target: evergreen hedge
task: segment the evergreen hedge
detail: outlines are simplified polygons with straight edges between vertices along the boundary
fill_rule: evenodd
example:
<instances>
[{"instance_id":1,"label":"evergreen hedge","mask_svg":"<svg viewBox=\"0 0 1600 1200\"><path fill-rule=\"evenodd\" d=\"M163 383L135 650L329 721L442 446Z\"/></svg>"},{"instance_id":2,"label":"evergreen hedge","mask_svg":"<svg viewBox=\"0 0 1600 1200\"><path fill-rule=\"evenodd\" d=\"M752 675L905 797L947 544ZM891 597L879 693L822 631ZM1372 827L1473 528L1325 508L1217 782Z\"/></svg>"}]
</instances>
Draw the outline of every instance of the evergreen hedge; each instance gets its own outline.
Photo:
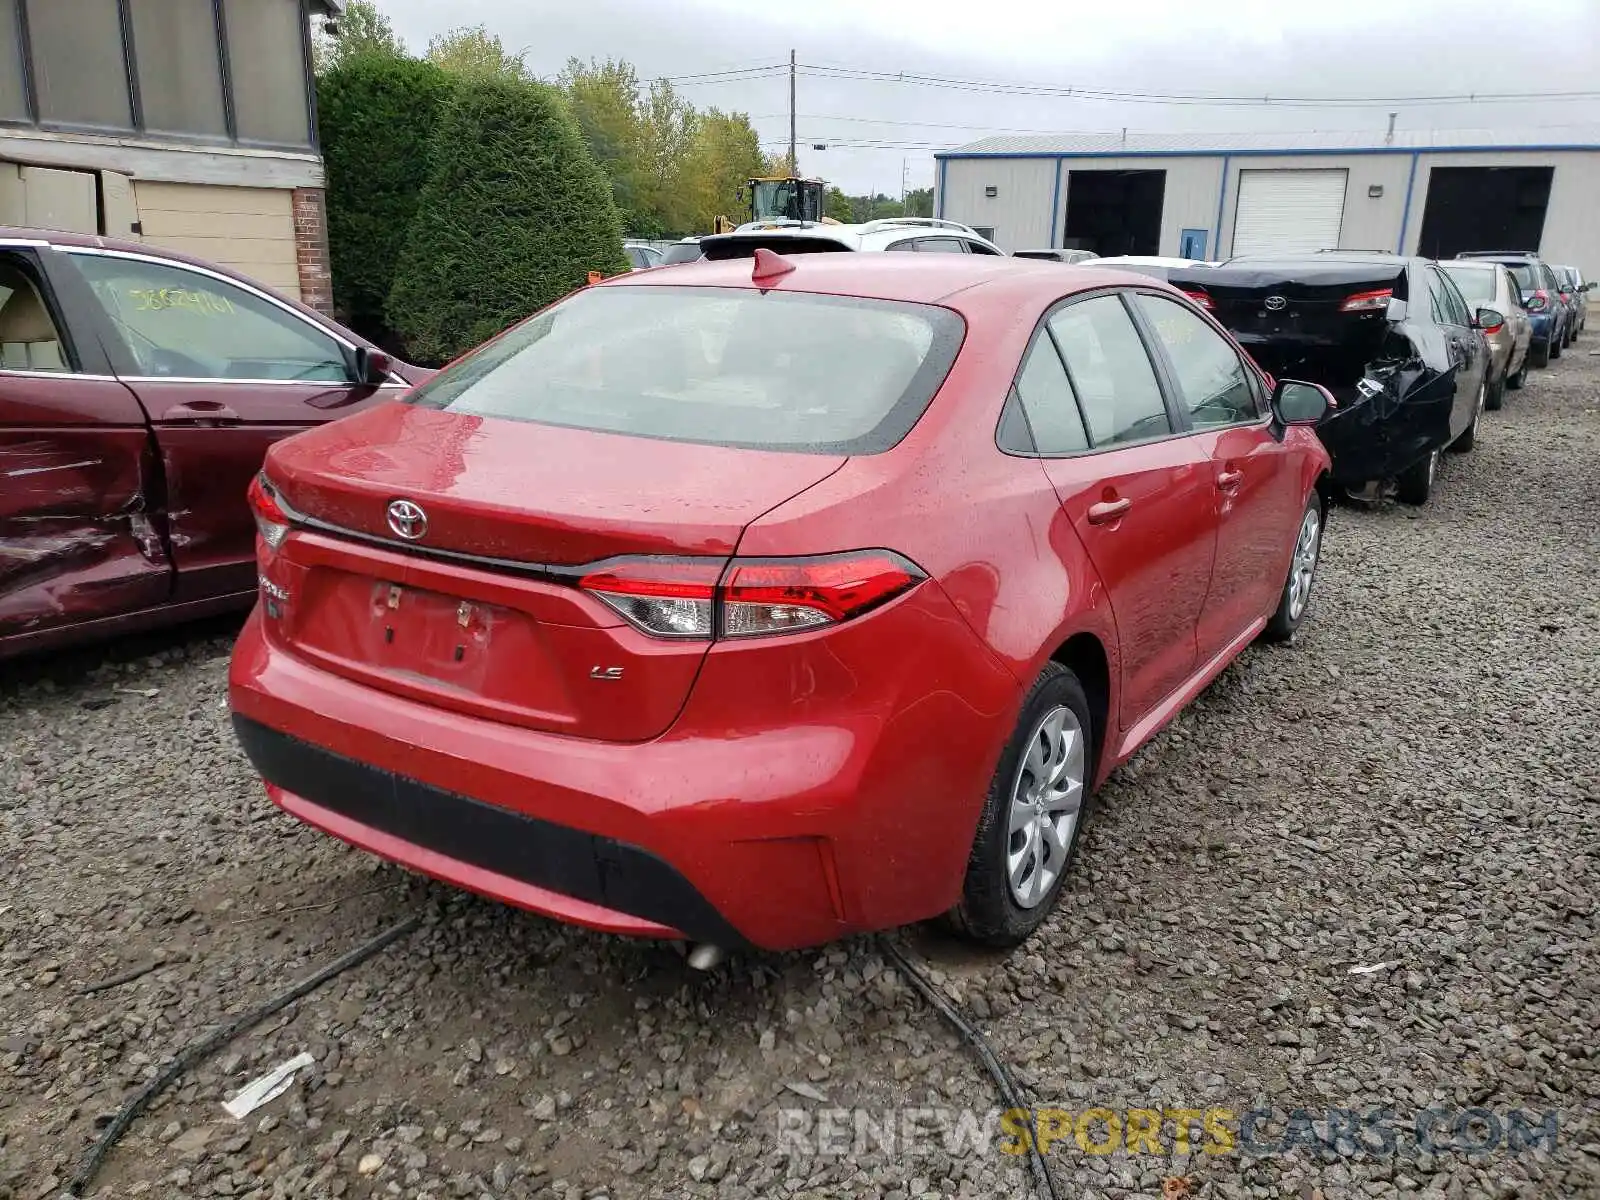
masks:
<instances>
[{"instance_id":1,"label":"evergreen hedge","mask_svg":"<svg viewBox=\"0 0 1600 1200\"><path fill-rule=\"evenodd\" d=\"M394 276L427 176L427 157L440 112L454 84L454 78L430 62L382 52L368 52L349 57L317 77L318 126L326 170L326 202L335 309L341 320L363 336L394 351L405 352L388 327L385 311Z\"/></svg>"},{"instance_id":2,"label":"evergreen hedge","mask_svg":"<svg viewBox=\"0 0 1600 1200\"><path fill-rule=\"evenodd\" d=\"M587 150L577 124L559 94L546 85L498 76L461 77L440 116L431 150L429 174L398 265L387 308L389 320L416 362L445 362L584 283L590 270L614 275L627 270L620 223L609 184Z\"/></svg>"}]
</instances>

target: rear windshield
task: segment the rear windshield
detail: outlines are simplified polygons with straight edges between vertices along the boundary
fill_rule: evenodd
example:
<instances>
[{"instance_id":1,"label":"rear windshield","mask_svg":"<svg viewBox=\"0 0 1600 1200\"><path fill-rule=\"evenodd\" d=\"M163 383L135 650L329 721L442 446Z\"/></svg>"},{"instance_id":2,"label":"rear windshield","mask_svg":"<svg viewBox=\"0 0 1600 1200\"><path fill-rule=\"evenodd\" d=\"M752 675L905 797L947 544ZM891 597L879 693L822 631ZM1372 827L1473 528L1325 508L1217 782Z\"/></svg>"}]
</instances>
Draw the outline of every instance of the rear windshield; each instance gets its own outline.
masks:
<instances>
[{"instance_id":1,"label":"rear windshield","mask_svg":"<svg viewBox=\"0 0 1600 1200\"><path fill-rule=\"evenodd\" d=\"M696 261L703 257L703 253L698 243L677 243L666 248L662 255L661 260L662 265L676 264Z\"/></svg>"},{"instance_id":2,"label":"rear windshield","mask_svg":"<svg viewBox=\"0 0 1600 1200\"><path fill-rule=\"evenodd\" d=\"M1486 301L1493 301L1495 297L1495 277L1496 273L1494 269L1468 268L1445 266L1444 271L1456 285L1468 302Z\"/></svg>"},{"instance_id":3,"label":"rear windshield","mask_svg":"<svg viewBox=\"0 0 1600 1200\"><path fill-rule=\"evenodd\" d=\"M464 358L412 393L410 402L428 408L629 435L750 448L834 454L870 454L889 449L910 431L950 371L964 335L964 321L952 311L922 304L746 289L640 286L589 289L578 293Z\"/></svg>"},{"instance_id":4,"label":"rear windshield","mask_svg":"<svg viewBox=\"0 0 1600 1200\"><path fill-rule=\"evenodd\" d=\"M1508 264L1508 268L1517 282L1519 288L1525 292L1536 290L1543 286L1537 267L1531 264Z\"/></svg>"}]
</instances>

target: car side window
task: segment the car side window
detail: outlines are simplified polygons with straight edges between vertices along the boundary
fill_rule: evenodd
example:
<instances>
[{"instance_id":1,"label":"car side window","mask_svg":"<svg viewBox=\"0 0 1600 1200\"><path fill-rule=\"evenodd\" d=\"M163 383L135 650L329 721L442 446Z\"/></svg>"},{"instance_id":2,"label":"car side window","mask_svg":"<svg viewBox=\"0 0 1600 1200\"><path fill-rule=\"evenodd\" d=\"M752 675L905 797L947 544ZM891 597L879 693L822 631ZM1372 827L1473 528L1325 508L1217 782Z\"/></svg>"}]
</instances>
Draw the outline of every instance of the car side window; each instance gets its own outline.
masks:
<instances>
[{"instance_id":1,"label":"car side window","mask_svg":"<svg viewBox=\"0 0 1600 1200\"><path fill-rule=\"evenodd\" d=\"M909 239L890 244L884 249L894 252L915 252L918 248L916 239Z\"/></svg>"},{"instance_id":2,"label":"car side window","mask_svg":"<svg viewBox=\"0 0 1600 1200\"><path fill-rule=\"evenodd\" d=\"M979 243L969 241L965 243L968 252L979 255L988 255L993 256L998 254L999 252Z\"/></svg>"},{"instance_id":3,"label":"car side window","mask_svg":"<svg viewBox=\"0 0 1600 1200\"><path fill-rule=\"evenodd\" d=\"M916 244L916 248L919 252L930 253L952 253L963 254L968 252L967 243L961 239L950 237L934 237L919 239Z\"/></svg>"},{"instance_id":4,"label":"car side window","mask_svg":"<svg viewBox=\"0 0 1600 1200\"><path fill-rule=\"evenodd\" d=\"M77 254L72 256L129 348L140 373L147 376L243 380L351 382L339 342L312 323L240 287L179 266L116 256Z\"/></svg>"},{"instance_id":5,"label":"car side window","mask_svg":"<svg viewBox=\"0 0 1600 1200\"><path fill-rule=\"evenodd\" d=\"M1511 275L1508 269L1502 266L1497 268L1499 276L1501 294L1506 297L1506 303L1510 306L1518 309L1522 308L1521 294L1515 280Z\"/></svg>"},{"instance_id":6,"label":"car side window","mask_svg":"<svg viewBox=\"0 0 1600 1200\"><path fill-rule=\"evenodd\" d=\"M1472 309L1467 303L1456 284L1443 271L1437 272L1444 289L1444 298L1452 323L1459 326L1470 328L1472 324Z\"/></svg>"},{"instance_id":7,"label":"car side window","mask_svg":"<svg viewBox=\"0 0 1600 1200\"><path fill-rule=\"evenodd\" d=\"M73 369L67 360L63 341L43 296L28 275L19 267L0 256L0 370L13 371L68 373Z\"/></svg>"},{"instance_id":8,"label":"car side window","mask_svg":"<svg viewBox=\"0 0 1600 1200\"><path fill-rule=\"evenodd\" d=\"M1173 432L1156 375L1145 347L1121 299L1115 295L1104 295L1073 303L1057 311L1046 322L1064 359L1071 385L1080 403L1094 447L1146 440Z\"/></svg>"},{"instance_id":9,"label":"car side window","mask_svg":"<svg viewBox=\"0 0 1600 1200\"><path fill-rule=\"evenodd\" d=\"M1041 331L1030 348L1016 379L1001 428L1000 443L1004 449L1049 456L1067 454L1089 449L1089 443L1080 412L1060 357L1049 333ZM1018 413L1025 417L1026 425L1019 428Z\"/></svg>"},{"instance_id":10,"label":"car side window","mask_svg":"<svg viewBox=\"0 0 1600 1200\"><path fill-rule=\"evenodd\" d=\"M1462 324L1456 318L1452 309L1447 288L1442 273L1432 266L1424 267L1426 284L1430 297L1434 321L1439 324L1450 325Z\"/></svg>"},{"instance_id":11,"label":"car side window","mask_svg":"<svg viewBox=\"0 0 1600 1200\"><path fill-rule=\"evenodd\" d=\"M1170 361L1186 407L1196 428L1251 423L1258 418L1255 393L1249 381L1249 374L1234 348L1200 317L1172 299L1137 292L1133 301L1148 319Z\"/></svg>"}]
</instances>

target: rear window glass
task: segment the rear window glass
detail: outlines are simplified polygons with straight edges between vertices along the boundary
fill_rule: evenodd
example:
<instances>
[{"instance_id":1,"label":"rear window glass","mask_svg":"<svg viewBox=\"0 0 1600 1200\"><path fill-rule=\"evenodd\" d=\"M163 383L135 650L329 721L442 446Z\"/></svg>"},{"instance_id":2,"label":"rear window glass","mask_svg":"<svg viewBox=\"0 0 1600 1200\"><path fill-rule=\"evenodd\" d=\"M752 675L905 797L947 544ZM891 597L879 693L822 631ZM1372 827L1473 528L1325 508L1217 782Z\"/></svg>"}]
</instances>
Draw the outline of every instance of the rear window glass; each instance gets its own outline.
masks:
<instances>
[{"instance_id":1,"label":"rear window glass","mask_svg":"<svg viewBox=\"0 0 1600 1200\"><path fill-rule=\"evenodd\" d=\"M1542 286L1537 268L1530 264L1507 265L1521 290L1526 291L1535 290Z\"/></svg>"},{"instance_id":2,"label":"rear window glass","mask_svg":"<svg viewBox=\"0 0 1600 1200\"><path fill-rule=\"evenodd\" d=\"M1466 300L1470 302L1491 301L1495 298L1495 270L1491 269L1444 267L1445 272L1456 285Z\"/></svg>"},{"instance_id":3,"label":"rear window glass","mask_svg":"<svg viewBox=\"0 0 1600 1200\"><path fill-rule=\"evenodd\" d=\"M663 253L661 261L663 265L678 264L696 261L703 256L703 252L697 243L679 243L668 247Z\"/></svg>"},{"instance_id":4,"label":"rear window glass","mask_svg":"<svg viewBox=\"0 0 1600 1200\"><path fill-rule=\"evenodd\" d=\"M922 304L747 289L642 286L587 289L533 318L450 367L411 395L410 403L448 411L655 438L762 449L837 454L870 454L889 449L913 427L944 380L960 348L965 323L952 311Z\"/></svg>"}]
</instances>

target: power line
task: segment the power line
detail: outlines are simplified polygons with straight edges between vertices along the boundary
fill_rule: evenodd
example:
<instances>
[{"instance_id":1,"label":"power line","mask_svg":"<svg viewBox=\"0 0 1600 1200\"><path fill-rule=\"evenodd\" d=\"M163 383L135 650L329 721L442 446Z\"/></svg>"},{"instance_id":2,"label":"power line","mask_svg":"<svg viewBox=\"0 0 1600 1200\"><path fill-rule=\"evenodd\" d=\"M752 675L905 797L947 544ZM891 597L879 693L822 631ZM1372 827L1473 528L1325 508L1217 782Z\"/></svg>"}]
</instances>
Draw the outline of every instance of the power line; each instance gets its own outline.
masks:
<instances>
[{"instance_id":1,"label":"power line","mask_svg":"<svg viewBox=\"0 0 1600 1200\"><path fill-rule=\"evenodd\" d=\"M1362 108L1381 105L1442 106L1463 104L1600 100L1600 91L1469 93L1414 96L1359 96L1333 97L1211 94L1203 93L1121 91L1089 86L979 80L912 73L800 64L800 71L815 78L901 84L942 89L1012 95L1099 100L1111 102L1179 104L1216 106Z\"/></svg>"}]
</instances>

